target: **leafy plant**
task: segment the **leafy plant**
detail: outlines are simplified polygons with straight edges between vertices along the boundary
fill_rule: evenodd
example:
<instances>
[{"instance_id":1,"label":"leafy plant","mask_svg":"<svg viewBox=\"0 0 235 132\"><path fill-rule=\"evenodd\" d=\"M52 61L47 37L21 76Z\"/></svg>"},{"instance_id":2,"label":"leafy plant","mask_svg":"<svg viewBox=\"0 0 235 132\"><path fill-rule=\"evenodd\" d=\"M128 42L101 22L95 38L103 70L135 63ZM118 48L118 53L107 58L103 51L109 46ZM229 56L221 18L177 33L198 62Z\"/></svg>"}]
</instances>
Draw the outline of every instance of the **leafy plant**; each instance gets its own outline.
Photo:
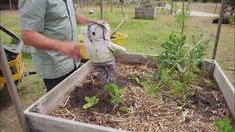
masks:
<instances>
[{"instance_id":1,"label":"leafy plant","mask_svg":"<svg viewBox=\"0 0 235 132\"><path fill-rule=\"evenodd\" d=\"M175 34L171 34L166 42L161 45L164 49L157 59L157 64L158 70L154 72L156 73L154 75L155 79L159 80L160 81L158 84L156 89L160 88L166 85L170 86L171 88L172 93L178 94L182 95L186 93L187 89L186 88L188 84L196 83L197 81L197 77L196 73L200 70L198 66L197 66L200 62L202 58L202 57L205 53L207 45L209 42L206 38L198 37L193 37L192 41L193 45L186 45L186 36L184 36L180 37Z\"/></svg>"},{"instance_id":2,"label":"leafy plant","mask_svg":"<svg viewBox=\"0 0 235 132\"><path fill-rule=\"evenodd\" d=\"M113 83L108 83L110 84L106 84L105 87L105 88L108 92L111 97L111 103L116 105L120 105L118 104L122 102L121 94L122 95L125 93L126 89L121 88L117 86L117 85Z\"/></svg>"},{"instance_id":3,"label":"leafy plant","mask_svg":"<svg viewBox=\"0 0 235 132\"><path fill-rule=\"evenodd\" d=\"M84 109L87 109L93 106L98 103L99 100L100 99L95 96L91 97L85 96L85 100L86 102L83 106Z\"/></svg>"},{"instance_id":4,"label":"leafy plant","mask_svg":"<svg viewBox=\"0 0 235 132\"><path fill-rule=\"evenodd\" d=\"M182 2L182 9L180 10L174 9L176 16L176 20L181 30L181 34L179 35L173 33L169 35L168 40L161 45L163 49L162 53L157 57L157 65L158 69L154 74L154 78L159 81L156 87L149 87L147 91L149 95L153 93L158 89L160 89L165 86L169 86L171 89L171 93L184 96L187 92L187 86L195 83L198 81L196 73L200 71L198 65L201 61L202 57L205 53L209 40L202 36L193 36L191 42L193 44L189 45L187 43L187 38L184 34L185 27L186 21L190 18L189 5L192 2L189 0L186 6L184 0ZM169 0L168 2L173 2Z\"/></svg>"},{"instance_id":5,"label":"leafy plant","mask_svg":"<svg viewBox=\"0 0 235 132\"><path fill-rule=\"evenodd\" d=\"M186 48L185 50L183 47L186 42L186 38L185 36L181 37L179 37L175 34L171 34L166 42L161 45L162 48L163 46L163 51L157 59L157 63L160 64L158 67L160 69L164 67L171 68L179 59L183 57L186 52ZM181 62L177 64L179 71L183 71L182 62ZM159 73L158 79L160 79L160 77L161 73Z\"/></svg>"},{"instance_id":6,"label":"leafy plant","mask_svg":"<svg viewBox=\"0 0 235 132\"><path fill-rule=\"evenodd\" d=\"M232 126L230 120L228 119L222 119L224 120L219 119L215 119L214 122L214 123L217 127L216 131L219 132L234 132L235 130L235 126Z\"/></svg>"}]
</instances>

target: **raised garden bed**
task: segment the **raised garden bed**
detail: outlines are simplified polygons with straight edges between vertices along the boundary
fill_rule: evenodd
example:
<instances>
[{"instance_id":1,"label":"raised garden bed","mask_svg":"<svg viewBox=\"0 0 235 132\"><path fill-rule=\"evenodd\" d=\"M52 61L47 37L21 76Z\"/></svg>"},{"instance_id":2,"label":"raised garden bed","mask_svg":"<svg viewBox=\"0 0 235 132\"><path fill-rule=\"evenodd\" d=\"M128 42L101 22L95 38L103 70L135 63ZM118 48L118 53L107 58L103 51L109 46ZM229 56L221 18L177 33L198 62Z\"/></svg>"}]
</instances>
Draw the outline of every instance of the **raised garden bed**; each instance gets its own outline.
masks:
<instances>
[{"instance_id":1,"label":"raised garden bed","mask_svg":"<svg viewBox=\"0 0 235 132\"><path fill-rule=\"evenodd\" d=\"M136 7L135 10L135 18L140 19L154 19L156 16L156 10L157 8L156 7L152 7L146 8Z\"/></svg>"},{"instance_id":2,"label":"raised garden bed","mask_svg":"<svg viewBox=\"0 0 235 132\"><path fill-rule=\"evenodd\" d=\"M28 122L32 131L40 131L61 132L67 131L71 132L80 131L119 131L123 130L132 131L153 131L157 130L168 131L175 131L179 130L186 131L212 131L216 129L212 121L216 118L232 118L228 109L234 116L234 97L235 93L233 88L224 75L217 63L213 61L204 61L203 65L209 69L216 85L207 82L211 82L208 76L202 78L198 86L194 88L194 92L189 92L187 99L188 104L182 105L182 102L169 96L169 90L167 87L160 91L158 96L155 98L146 96L146 87L144 84L146 78L152 74L154 62L152 58L134 54L127 54L125 55L116 57L117 61L118 79L117 83L120 87L124 87L128 90L126 92L122 97L124 102L119 106L127 106L130 110L126 113L122 112L109 103L110 98L104 90L102 85L96 77L96 73L94 72L90 62L85 64L50 92L45 95L26 110L25 113ZM99 104L88 110L83 110L82 106L84 102L84 96L91 96L95 95L100 98ZM220 91L221 90L225 98L225 101Z\"/></svg>"}]
</instances>

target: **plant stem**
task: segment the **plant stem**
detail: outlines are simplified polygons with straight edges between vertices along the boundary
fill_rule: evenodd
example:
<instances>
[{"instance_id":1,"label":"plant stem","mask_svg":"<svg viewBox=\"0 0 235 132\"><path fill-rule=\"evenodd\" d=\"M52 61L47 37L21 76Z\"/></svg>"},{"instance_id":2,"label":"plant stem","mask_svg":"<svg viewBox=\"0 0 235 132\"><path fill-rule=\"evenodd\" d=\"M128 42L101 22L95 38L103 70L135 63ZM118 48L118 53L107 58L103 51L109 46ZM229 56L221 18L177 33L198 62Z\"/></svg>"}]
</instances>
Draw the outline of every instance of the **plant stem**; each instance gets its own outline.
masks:
<instances>
[{"instance_id":1,"label":"plant stem","mask_svg":"<svg viewBox=\"0 0 235 132\"><path fill-rule=\"evenodd\" d=\"M182 38L184 34L184 30L185 20L185 11L184 4L184 0L182 0L182 11L183 15L182 16L182 21L181 32L181 36Z\"/></svg>"},{"instance_id":2,"label":"plant stem","mask_svg":"<svg viewBox=\"0 0 235 132\"><path fill-rule=\"evenodd\" d=\"M174 7L173 3L174 5L173 0L171 0L171 14L173 14L173 7L174 9L173 5Z\"/></svg>"}]
</instances>

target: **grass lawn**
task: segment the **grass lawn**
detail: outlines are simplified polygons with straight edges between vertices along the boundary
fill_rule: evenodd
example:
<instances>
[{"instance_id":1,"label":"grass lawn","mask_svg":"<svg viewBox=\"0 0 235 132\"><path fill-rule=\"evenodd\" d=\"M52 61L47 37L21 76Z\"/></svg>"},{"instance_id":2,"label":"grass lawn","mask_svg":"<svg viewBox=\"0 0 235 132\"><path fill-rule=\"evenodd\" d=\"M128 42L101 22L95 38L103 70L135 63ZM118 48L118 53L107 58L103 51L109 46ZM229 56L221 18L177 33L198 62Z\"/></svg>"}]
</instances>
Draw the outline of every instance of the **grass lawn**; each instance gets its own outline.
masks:
<instances>
[{"instance_id":1,"label":"grass lawn","mask_svg":"<svg viewBox=\"0 0 235 132\"><path fill-rule=\"evenodd\" d=\"M133 7L126 6L125 10L125 14L129 19L125 23L120 29L119 31L128 34L128 39L125 46L129 52L152 54L156 54L160 53L161 49L161 43L167 40L169 34L173 32L178 33L179 31L178 27L173 16L166 13L159 14L155 20L149 20L133 19L133 15L134 11ZM222 28L221 37L217 55L217 60L223 69L230 69L235 68L234 62L235 58L234 53L234 25L223 25ZM190 42L190 37L193 35L200 35L211 36L211 41L205 58L211 58L217 25L211 23L213 18L192 17L187 23L187 27L185 32L188 37L188 42ZM44 94L46 90L45 89L42 80L36 75L34 75L29 77L25 77L20 85L18 85L18 90L24 109L34 102ZM0 112L0 132L14 132L21 131L14 109L9 100L11 100L7 97L7 93L4 89L0 91L0 99L1 103ZM0 23L18 35L20 35L19 18L17 11L1 11ZM112 13L110 11L110 7L105 7L105 21L109 23L113 30L121 21L122 16L120 8L116 7ZM99 19L99 10L98 6L91 8L95 11L93 15L88 15L87 12L90 7L85 7L83 13L88 17L94 19ZM27 70L33 70L33 66L31 60L30 54L24 54L24 63ZM9 44L13 43L11 39L1 33L1 42L5 44ZM235 72L227 70L225 72L230 79L234 85ZM127 7L131 7L128 10Z\"/></svg>"}]
</instances>

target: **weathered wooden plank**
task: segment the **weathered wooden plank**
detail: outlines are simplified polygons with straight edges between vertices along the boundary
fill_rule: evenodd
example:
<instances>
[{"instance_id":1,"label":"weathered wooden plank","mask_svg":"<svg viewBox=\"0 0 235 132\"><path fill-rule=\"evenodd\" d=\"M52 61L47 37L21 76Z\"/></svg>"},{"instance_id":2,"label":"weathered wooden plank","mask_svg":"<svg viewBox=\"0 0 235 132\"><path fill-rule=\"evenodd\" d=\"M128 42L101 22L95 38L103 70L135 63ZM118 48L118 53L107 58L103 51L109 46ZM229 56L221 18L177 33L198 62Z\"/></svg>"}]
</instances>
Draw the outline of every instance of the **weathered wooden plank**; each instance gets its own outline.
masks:
<instances>
[{"instance_id":1,"label":"weathered wooden plank","mask_svg":"<svg viewBox=\"0 0 235 132\"><path fill-rule=\"evenodd\" d=\"M134 17L138 18L136 17L142 18L146 18L146 17L150 18L154 18L153 15L149 14L136 14L136 16Z\"/></svg>"},{"instance_id":2,"label":"weathered wooden plank","mask_svg":"<svg viewBox=\"0 0 235 132\"><path fill-rule=\"evenodd\" d=\"M136 10L137 13L149 13L153 14L155 10Z\"/></svg>"},{"instance_id":3,"label":"weathered wooden plank","mask_svg":"<svg viewBox=\"0 0 235 132\"><path fill-rule=\"evenodd\" d=\"M142 12L146 11L150 12L155 11L156 8L142 8L136 7L135 10L138 11L142 11L140 12L144 11Z\"/></svg>"},{"instance_id":4,"label":"weathered wooden plank","mask_svg":"<svg viewBox=\"0 0 235 132\"><path fill-rule=\"evenodd\" d=\"M152 11L136 11L136 14L141 14L150 15L154 15L156 14Z\"/></svg>"},{"instance_id":5,"label":"weathered wooden plank","mask_svg":"<svg viewBox=\"0 0 235 132\"><path fill-rule=\"evenodd\" d=\"M228 107L234 119L235 119L235 90L233 86L227 77L224 73L219 65L215 60L214 62L215 66L214 73L213 75L214 79L219 87L224 97Z\"/></svg>"},{"instance_id":6,"label":"weathered wooden plank","mask_svg":"<svg viewBox=\"0 0 235 132\"><path fill-rule=\"evenodd\" d=\"M152 11L136 11L136 13L145 14L154 14L154 12Z\"/></svg>"},{"instance_id":7,"label":"weathered wooden plank","mask_svg":"<svg viewBox=\"0 0 235 132\"><path fill-rule=\"evenodd\" d=\"M90 124L88 123L84 123L76 121L70 120L65 119L51 116L40 114L31 112L27 112L25 113L30 126L30 130L33 132L125 132L122 130L114 129L109 127L105 127L97 125Z\"/></svg>"},{"instance_id":8,"label":"weathered wooden plank","mask_svg":"<svg viewBox=\"0 0 235 132\"><path fill-rule=\"evenodd\" d=\"M134 64L144 64L151 65L155 65L155 58L158 56L155 54L156 55L146 54L130 53L132 54L124 54L116 55L115 57L116 61L125 63Z\"/></svg>"},{"instance_id":9,"label":"weathered wooden plank","mask_svg":"<svg viewBox=\"0 0 235 132\"><path fill-rule=\"evenodd\" d=\"M205 69L209 72L206 73L208 74L210 78L213 78L213 76L215 65L213 60L209 59L205 59L204 61L203 59L202 66L201 68Z\"/></svg>"},{"instance_id":10,"label":"weathered wooden plank","mask_svg":"<svg viewBox=\"0 0 235 132\"><path fill-rule=\"evenodd\" d=\"M134 18L139 19L154 19L154 17L152 16L147 16L139 15L138 17L138 15Z\"/></svg>"},{"instance_id":11,"label":"weathered wooden plank","mask_svg":"<svg viewBox=\"0 0 235 132\"><path fill-rule=\"evenodd\" d=\"M89 72L93 69L91 64L89 61L83 65L68 77L60 83L54 88L37 101L27 109L25 110L28 111L33 111L39 113L45 114L49 113L54 109L55 109L57 105L63 102L64 100L68 95L76 86L81 85L83 80L85 79Z\"/></svg>"},{"instance_id":12,"label":"weathered wooden plank","mask_svg":"<svg viewBox=\"0 0 235 132\"><path fill-rule=\"evenodd\" d=\"M141 16L146 17L153 17L154 14L148 13L136 13L136 17L143 17Z\"/></svg>"}]
</instances>

